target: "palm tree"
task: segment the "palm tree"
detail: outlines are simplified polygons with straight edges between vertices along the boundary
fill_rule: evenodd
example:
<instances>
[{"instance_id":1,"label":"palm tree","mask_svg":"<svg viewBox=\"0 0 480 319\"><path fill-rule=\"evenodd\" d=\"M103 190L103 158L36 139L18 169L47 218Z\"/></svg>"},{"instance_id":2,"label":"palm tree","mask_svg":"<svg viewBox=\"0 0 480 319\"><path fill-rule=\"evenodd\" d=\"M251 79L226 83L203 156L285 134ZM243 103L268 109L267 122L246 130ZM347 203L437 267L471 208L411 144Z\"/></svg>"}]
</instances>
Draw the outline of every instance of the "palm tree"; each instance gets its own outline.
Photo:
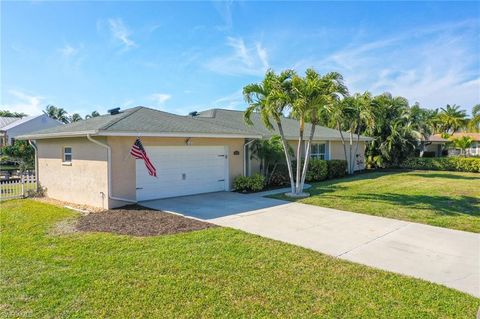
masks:
<instances>
[{"instance_id":1,"label":"palm tree","mask_svg":"<svg viewBox=\"0 0 480 319\"><path fill-rule=\"evenodd\" d=\"M467 114L466 114L465 110L460 110L460 106L447 104L445 108L441 108L439 115L438 113L438 118L441 127L444 134L452 134L461 128L465 126Z\"/></svg>"},{"instance_id":2,"label":"palm tree","mask_svg":"<svg viewBox=\"0 0 480 319\"><path fill-rule=\"evenodd\" d=\"M355 157L358 151L360 136L365 130L368 127L373 128L374 124L374 115L371 106L371 102L372 98L370 92L366 92L362 94L357 93L352 96L346 97L341 101L332 105L330 111L332 114L332 118L336 123L336 127L339 131L344 150L345 159L348 159L348 173L353 175L355 167ZM347 131L349 134L349 151L347 155L346 141L344 136L343 131Z\"/></svg>"},{"instance_id":3,"label":"palm tree","mask_svg":"<svg viewBox=\"0 0 480 319\"><path fill-rule=\"evenodd\" d=\"M478 105L473 106L472 111L472 117L469 122L468 126L471 131L478 132L480 131L480 104L476 104Z\"/></svg>"},{"instance_id":4,"label":"palm tree","mask_svg":"<svg viewBox=\"0 0 480 319\"><path fill-rule=\"evenodd\" d=\"M295 185L292 170L292 161L287 141L285 137L281 120L285 111L291 106L291 80L295 73L292 69L281 72L278 76L273 70L268 70L265 75L264 79L259 83L253 83L248 85L243 88L243 96L248 105L244 115L244 118L247 124L253 124L251 119L253 112L258 112L265 126L269 129L274 129L271 120L273 120L277 126L282 142L288 170L292 193L295 193Z\"/></svg>"},{"instance_id":5,"label":"palm tree","mask_svg":"<svg viewBox=\"0 0 480 319\"><path fill-rule=\"evenodd\" d=\"M387 93L374 97L372 101L372 108L375 118L375 125L366 127L365 134L369 136L373 137L373 141L368 144L367 149L367 159L372 163L397 164L414 152L414 151L421 133L416 130L411 110L406 99L402 97L394 97Z\"/></svg>"},{"instance_id":6,"label":"palm tree","mask_svg":"<svg viewBox=\"0 0 480 319\"><path fill-rule=\"evenodd\" d=\"M91 112L92 113L87 115L86 114L85 119L87 119L100 116L99 112L95 111Z\"/></svg>"},{"instance_id":7,"label":"palm tree","mask_svg":"<svg viewBox=\"0 0 480 319\"><path fill-rule=\"evenodd\" d=\"M304 79L296 75L292 80L294 97L294 102L292 105L292 117L299 120L300 126L299 142L297 146L297 180L296 189L300 194L303 190L304 182L306 177L310 155L311 147L316 127L319 123L319 121L324 119L327 112L328 107L333 104L341 98L348 95L348 88L344 85L342 75L336 72L331 72L321 76L313 69L307 69ZM304 148L303 134L305 126L305 122L310 122L310 133L307 142L306 148ZM300 166L301 150L305 149L305 158L300 178Z\"/></svg>"},{"instance_id":8,"label":"palm tree","mask_svg":"<svg viewBox=\"0 0 480 319\"><path fill-rule=\"evenodd\" d=\"M44 112L51 118L55 119L64 123L69 123L68 114L63 108L59 108L52 105L47 105L45 110Z\"/></svg>"},{"instance_id":9,"label":"palm tree","mask_svg":"<svg viewBox=\"0 0 480 319\"><path fill-rule=\"evenodd\" d=\"M75 113L71 115L69 119L69 120L71 123L83 120L81 116L77 113Z\"/></svg>"},{"instance_id":10,"label":"palm tree","mask_svg":"<svg viewBox=\"0 0 480 319\"><path fill-rule=\"evenodd\" d=\"M470 148L473 142L473 139L469 136L462 136L460 137L451 139L450 141L451 141L453 145L456 149L460 149L460 155L466 156L466 149Z\"/></svg>"}]
</instances>

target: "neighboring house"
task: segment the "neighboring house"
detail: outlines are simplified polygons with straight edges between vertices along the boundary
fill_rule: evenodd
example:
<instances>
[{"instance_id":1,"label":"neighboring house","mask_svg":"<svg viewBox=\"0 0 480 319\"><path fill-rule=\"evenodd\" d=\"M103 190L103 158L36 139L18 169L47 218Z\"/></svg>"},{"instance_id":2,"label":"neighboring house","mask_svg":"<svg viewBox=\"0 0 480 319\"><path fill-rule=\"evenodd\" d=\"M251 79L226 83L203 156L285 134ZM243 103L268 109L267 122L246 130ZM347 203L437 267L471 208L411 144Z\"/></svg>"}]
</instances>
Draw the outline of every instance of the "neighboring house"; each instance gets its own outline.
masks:
<instances>
[{"instance_id":1,"label":"neighboring house","mask_svg":"<svg viewBox=\"0 0 480 319\"><path fill-rule=\"evenodd\" d=\"M0 117L0 133L3 128L11 123L12 123L21 119L22 118L14 117ZM4 134L0 134L0 147L2 147L7 144L7 140Z\"/></svg>"},{"instance_id":2,"label":"neighboring house","mask_svg":"<svg viewBox=\"0 0 480 319\"><path fill-rule=\"evenodd\" d=\"M0 147L7 145L12 145L17 137L17 136L22 135L28 134L39 130L46 129L58 126L63 125L63 123L49 117L45 114L33 116L28 116L21 118L8 118L2 117L0 123L8 123L5 125L0 127Z\"/></svg>"},{"instance_id":3,"label":"neighboring house","mask_svg":"<svg viewBox=\"0 0 480 319\"><path fill-rule=\"evenodd\" d=\"M189 116L181 116L144 107L138 107L116 112L26 135L21 138L37 141L38 171L41 186L45 188L49 197L70 202L106 208L118 207L130 202L218 191L230 190L235 176L248 175L258 170L258 162L252 162L248 153L248 143L253 140L267 138L277 133L265 129L257 113L253 115L254 126L245 125L243 112L218 109L209 110ZM339 134L336 130L318 126L315 133L312 156L327 159L344 159L344 153ZM149 176L143 162L132 157L129 153L137 137L140 137L149 157L157 170L157 178ZM298 124L296 120L284 118L282 121L287 138L294 147L298 136ZM365 143L371 138L361 136L357 159L357 169L363 169L363 158Z\"/></svg>"},{"instance_id":4,"label":"neighboring house","mask_svg":"<svg viewBox=\"0 0 480 319\"><path fill-rule=\"evenodd\" d=\"M431 135L425 143L425 151L429 152L437 157L449 155L459 155L460 151L448 145L450 139L465 136L469 136L474 140L470 148L466 150L466 156L480 156L480 133L475 133L459 132L451 135L449 139L442 138L441 134L437 134Z\"/></svg>"}]
</instances>

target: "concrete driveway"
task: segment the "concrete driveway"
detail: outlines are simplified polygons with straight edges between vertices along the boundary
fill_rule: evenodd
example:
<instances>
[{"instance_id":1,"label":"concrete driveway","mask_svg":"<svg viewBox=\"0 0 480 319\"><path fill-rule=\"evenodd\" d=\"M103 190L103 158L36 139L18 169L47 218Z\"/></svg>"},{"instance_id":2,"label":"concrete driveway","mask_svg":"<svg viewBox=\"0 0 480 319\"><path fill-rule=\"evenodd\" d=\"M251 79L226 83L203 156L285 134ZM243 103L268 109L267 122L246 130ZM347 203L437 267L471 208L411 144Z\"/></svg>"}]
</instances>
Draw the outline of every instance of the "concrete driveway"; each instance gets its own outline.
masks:
<instances>
[{"instance_id":1,"label":"concrete driveway","mask_svg":"<svg viewBox=\"0 0 480 319\"><path fill-rule=\"evenodd\" d=\"M423 279L450 287L480 297L480 235L476 234L419 224L320 207L265 198L258 194L245 195L236 193L222 192L143 202L139 204L155 209L173 212L206 220L219 225L238 229L265 237L312 249L329 255L374 267Z\"/></svg>"}]
</instances>

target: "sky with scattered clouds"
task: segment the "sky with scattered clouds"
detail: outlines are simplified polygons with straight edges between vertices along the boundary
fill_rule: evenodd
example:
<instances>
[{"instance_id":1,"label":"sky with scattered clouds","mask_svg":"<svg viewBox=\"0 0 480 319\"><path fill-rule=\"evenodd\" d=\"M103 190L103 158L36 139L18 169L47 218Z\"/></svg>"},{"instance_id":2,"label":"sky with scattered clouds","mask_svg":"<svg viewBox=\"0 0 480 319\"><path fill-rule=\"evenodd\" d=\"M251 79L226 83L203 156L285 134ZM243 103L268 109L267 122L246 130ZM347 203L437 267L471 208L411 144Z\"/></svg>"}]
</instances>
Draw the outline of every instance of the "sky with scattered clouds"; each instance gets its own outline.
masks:
<instances>
[{"instance_id":1,"label":"sky with scattered clouds","mask_svg":"<svg viewBox=\"0 0 480 319\"><path fill-rule=\"evenodd\" d=\"M369 91L378 94L386 91L406 97L412 104L418 102L424 107L435 108L450 104L460 105L467 110L480 102L480 2L239 2L52 2L1 2L1 73L0 108L38 115L48 103L65 108L70 114L77 112L84 115L94 110L104 113L110 108L142 105L180 114L214 107L243 110L246 106L240 92L246 84L260 81L266 69L271 68L277 71L292 68L302 74L307 67L314 67L321 73L337 71L343 74L351 93Z\"/></svg>"}]
</instances>

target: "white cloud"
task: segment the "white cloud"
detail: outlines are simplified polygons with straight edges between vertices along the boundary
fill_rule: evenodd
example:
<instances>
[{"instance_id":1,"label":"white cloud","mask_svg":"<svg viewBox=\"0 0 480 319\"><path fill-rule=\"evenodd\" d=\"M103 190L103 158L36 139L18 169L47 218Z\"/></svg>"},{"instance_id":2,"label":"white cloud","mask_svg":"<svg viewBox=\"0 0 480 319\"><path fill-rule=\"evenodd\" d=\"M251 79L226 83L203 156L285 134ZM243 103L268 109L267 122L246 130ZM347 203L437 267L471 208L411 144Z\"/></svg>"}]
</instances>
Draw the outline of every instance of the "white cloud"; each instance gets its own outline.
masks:
<instances>
[{"instance_id":1,"label":"white cloud","mask_svg":"<svg viewBox=\"0 0 480 319\"><path fill-rule=\"evenodd\" d=\"M228 55L215 58L209 61L206 65L207 68L218 73L232 75L263 75L269 66L268 59L268 54L266 49L259 41L250 46L246 44L243 38L228 37L226 43L233 51Z\"/></svg>"},{"instance_id":2,"label":"white cloud","mask_svg":"<svg viewBox=\"0 0 480 319\"><path fill-rule=\"evenodd\" d=\"M25 113L29 115L34 115L41 114L44 104L44 97L31 94L18 90L11 89L7 92L12 98L10 103L5 103L3 106L4 108L13 112L21 112Z\"/></svg>"},{"instance_id":3,"label":"white cloud","mask_svg":"<svg viewBox=\"0 0 480 319\"><path fill-rule=\"evenodd\" d=\"M65 45L65 46L59 49L59 51L64 57L68 58L76 55L79 51L79 49L77 48L75 48L68 44Z\"/></svg>"},{"instance_id":4,"label":"white cloud","mask_svg":"<svg viewBox=\"0 0 480 319\"><path fill-rule=\"evenodd\" d=\"M157 106L163 106L166 101L170 99L171 99L171 95L163 93L155 93L150 95L149 99L157 104Z\"/></svg>"},{"instance_id":5,"label":"white cloud","mask_svg":"<svg viewBox=\"0 0 480 319\"><path fill-rule=\"evenodd\" d=\"M238 90L226 96L219 98L212 102L212 105L215 107L226 109L234 110L239 109L244 109L246 105L245 104L242 93L242 90Z\"/></svg>"},{"instance_id":6,"label":"white cloud","mask_svg":"<svg viewBox=\"0 0 480 319\"><path fill-rule=\"evenodd\" d=\"M460 23L431 26L416 29L415 32L392 35L391 37L363 43L352 43L321 60L310 59L297 63L296 68L305 68L311 66L319 68L321 72L337 71L343 74L347 84L352 92L368 90L376 94L388 91L395 95L405 96L412 103L417 101L424 107L436 108L448 104L458 104L469 110L472 105L480 102L480 73L478 67L478 56L480 52L472 39L479 36L474 34L478 27L478 22L465 21Z\"/></svg>"},{"instance_id":7,"label":"white cloud","mask_svg":"<svg viewBox=\"0 0 480 319\"><path fill-rule=\"evenodd\" d=\"M232 11L234 3L234 1L232 0L228 0L224 1L213 1L212 3L223 21L223 25L216 27L220 30L228 30L232 28L233 24Z\"/></svg>"},{"instance_id":8,"label":"white cloud","mask_svg":"<svg viewBox=\"0 0 480 319\"><path fill-rule=\"evenodd\" d=\"M130 37L132 33L123 22L122 19L118 18L113 19L113 18L108 20L109 27L111 32L112 36L123 45L125 49L130 49L128 48L136 47L137 45L134 41L130 39Z\"/></svg>"}]
</instances>

